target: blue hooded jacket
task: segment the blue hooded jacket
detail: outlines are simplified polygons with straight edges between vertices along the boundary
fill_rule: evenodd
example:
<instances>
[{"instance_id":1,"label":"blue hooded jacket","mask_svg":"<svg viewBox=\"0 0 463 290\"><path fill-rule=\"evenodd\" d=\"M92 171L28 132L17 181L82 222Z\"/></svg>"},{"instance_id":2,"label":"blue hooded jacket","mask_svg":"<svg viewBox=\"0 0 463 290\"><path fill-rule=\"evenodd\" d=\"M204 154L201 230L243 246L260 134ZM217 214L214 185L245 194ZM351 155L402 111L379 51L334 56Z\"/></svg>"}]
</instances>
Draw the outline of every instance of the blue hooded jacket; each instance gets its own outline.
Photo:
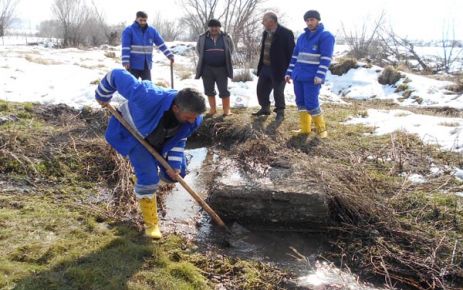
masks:
<instances>
[{"instance_id":1,"label":"blue hooded jacket","mask_svg":"<svg viewBox=\"0 0 463 290\"><path fill-rule=\"evenodd\" d=\"M178 92L175 90L165 89L155 86L149 81L139 81L127 71L123 69L114 69L103 78L96 90L95 99L105 102L109 102L116 91L123 97L127 99L119 108L119 110L126 121L145 139L158 125L160 120L166 111L170 109ZM185 123L180 127L177 133L164 144L161 155L165 157L171 166L175 169L180 169L184 155L183 150L185 147L187 138L199 127L202 121L202 116L198 116L193 124ZM130 133L115 117L111 117L105 136L107 140L121 155L126 156L134 148L138 141Z\"/></svg>"},{"instance_id":2,"label":"blue hooded jacket","mask_svg":"<svg viewBox=\"0 0 463 290\"><path fill-rule=\"evenodd\" d=\"M122 33L122 65L130 64L131 68L139 70L144 70L145 66L145 61L151 71L152 66L152 61L153 45L155 45L163 52L166 57L171 58L175 55L168 49L159 33L152 26L147 26L143 28L135 21L132 25L128 26Z\"/></svg>"},{"instance_id":3,"label":"blue hooded jacket","mask_svg":"<svg viewBox=\"0 0 463 290\"><path fill-rule=\"evenodd\" d=\"M300 35L295 46L290 64L286 73L286 75L297 81L312 82L316 76L324 81L332 59L335 41L334 36L329 32L324 30L324 26L320 23L316 31L312 33L307 27L304 33Z\"/></svg>"}]
</instances>

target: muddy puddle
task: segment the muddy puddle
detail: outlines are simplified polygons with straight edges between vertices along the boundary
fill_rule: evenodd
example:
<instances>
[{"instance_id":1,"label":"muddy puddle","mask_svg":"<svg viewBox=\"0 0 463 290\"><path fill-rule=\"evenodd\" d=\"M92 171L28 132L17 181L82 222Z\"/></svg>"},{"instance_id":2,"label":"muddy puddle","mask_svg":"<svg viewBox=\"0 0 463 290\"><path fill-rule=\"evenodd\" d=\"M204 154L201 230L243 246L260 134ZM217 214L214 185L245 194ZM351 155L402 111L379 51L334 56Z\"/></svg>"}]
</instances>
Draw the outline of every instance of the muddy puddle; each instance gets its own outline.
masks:
<instances>
[{"instance_id":1,"label":"muddy puddle","mask_svg":"<svg viewBox=\"0 0 463 290\"><path fill-rule=\"evenodd\" d=\"M321 261L316 259L327 246L327 239L323 234L305 233L300 233L288 231L264 231L256 229L248 229L236 223L229 226L233 234L228 234L211 223L209 218L195 201L181 186L177 185L173 190L164 197L163 204L162 230L167 232L180 234L195 242L199 247L205 250L213 250L230 256L257 260L271 263L294 273L299 277L296 282L299 287L310 289L382 289L362 284L356 276L348 271L341 271L328 261ZM189 173L184 180L205 199L205 176L202 167L217 160L217 154L204 148L186 150L186 154L189 161ZM233 173L228 182L240 182L239 173ZM292 249L298 250L296 254Z\"/></svg>"}]
</instances>

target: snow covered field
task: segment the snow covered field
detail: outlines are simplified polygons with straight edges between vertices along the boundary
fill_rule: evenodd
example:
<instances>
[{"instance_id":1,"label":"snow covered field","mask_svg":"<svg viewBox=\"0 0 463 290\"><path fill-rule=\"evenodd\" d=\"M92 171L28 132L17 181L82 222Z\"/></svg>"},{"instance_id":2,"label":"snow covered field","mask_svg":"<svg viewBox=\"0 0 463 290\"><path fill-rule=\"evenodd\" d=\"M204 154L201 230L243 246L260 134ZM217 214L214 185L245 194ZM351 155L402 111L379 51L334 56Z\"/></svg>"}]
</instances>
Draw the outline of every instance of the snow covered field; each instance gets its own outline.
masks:
<instances>
[{"instance_id":1,"label":"snow covered field","mask_svg":"<svg viewBox=\"0 0 463 290\"><path fill-rule=\"evenodd\" d=\"M406 73L402 73L406 76L400 80L395 86L387 85L381 85L377 80L382 71L382 68L374 66L370 68L361 67L357 69L351 69L346 74L339 76L328 74L326 83L322 90L322 94L329 95L340 95L348 98L364 100L370 99L393 100L399 104L405 106L445 107L444 106L460 109L463 109L463 95L454 93L446 88L453 83L446 81L441 81L422 76ZM402 84L407 86L407 88L411 93L408 98L404 98L403 92L396 92L396 88Z\"/></svg>"},{"instance_id":2,"label":"snow covered field","mask_svg":"<svg viewBox=\"0 0 463 290\"><path fill-rule=\"evenodd\" d=\"M27 101L53 104L62 103L75 107L90 106L98 106L94 100L94 91L96 87L96 82L112 69L121 67L120 60L120 48L114 48L81 50L72 48L68 49L55 49L37 46L27 46L8 45L0 47L0 91L2 91L0 98L11 101ZM194 80L194 72L195 62L190 48L189 54L185 45L175 47L174 52L188 55L183 56L177 53L175 68L175 88L192 87L202 90L202 80ZM233 96L231 104L235 107L251 107L258 106L255 90L258 79L254 76L254 81L243 83L229 83L230 89ZM154 83L161 81L170 83L170 69L168 61L160 52L154 54L154 61L152 73ZM294 93L289 85L287 89L287 100L289 104L294 104ZM116 57L108 57L112 52Z\"/></svg>"},{"instance_id":3,"label":"snow covered field","mask_svg":"<svg viewBox=\"0 0 463 290\"><path fill-rule=\"evenodd\" d=\"M463 153L463 118L457 118L434 116L417 114L404 110L382 110L370 109L366 117L353 118L345 123L351 124L362 124L374 127L376 128L375 133L380 135L389 134L401 130L416 134L427 143L435 144L447 150L457 151Z\"/></svg>"},{"instance_id":4,"label":"snow covered field","mask_svg":"<svg viewBox=\"0 0 463 290\"><path fill-rule=\"evenodd\" d=\"M87 50L71 49L55 49L38 46L13 45L22 38L5 39L9 45L0 46L0 72L2 76L0 87L3 93L1 98L13 101L26 101L46 103L65 103L71 106L78 107L85 105L94 106L93 92L95 87L95 82L111 69L120 67L120 47L107 47L103 49L91 49ZM381 85L376 81L383 68L373 66L372 68L363 68L353 69L341 76L328 74L326 83L323 87L321 99L325 102L342 103L341 97L357 99L390 99L407 106L447 106L459 109L463 108L462 95L455 94L445 89L452 83L428 78L411 74L405 74L410 81L407 85L412 92L409 98L404 99L401 93L395 92L395 87ZM176 54L175 77L175 84L176 88L191 86L202 90L202 81L194 79L194 73L195 61L191 47L193 43L176 43L168 43ZM258 105L255 93L257 79L254 75L253 81L249 82L230 83L230 90L232 94L232 102L235 107L252 107ZM152 73L154 82L161 81L170 82L170 73L167 59L161 53L155 53ZM294 104L294 94L290 84L286 89L287 100L289 104ZM346 50L344 46L336 47L337 55L341 54ZM402 83L405 79L401 79L397 85ZM41 39L31 39L31 41L38 41Z\"/></svg>"},{"instance_id":5,"label":"snow covered field","mask_svg":"<svg viewBox=\"0 0 463 290\"><path fill-rule=\"evenodd\" d=\"M20 38L6 38L6 45L0 46L0 99L12 101L26 101L52 104L63 103L75 107L89 106L96 107L94 92L97 82L111 69L120 67L120 47L106 47L83 50L79 49L55 49L42 46L28 46L18 42ZM392 100L405 107L447 107L463 109L463 96L446 89L452 83L411 74L407 74L394 86L379 84L377 80L382 68L374 66L370 68L364 67L352 69L342 76L328 74L326 82L322 89L321 98L322 102L347 103L349 98L364 100L371 99ZM456 150L462 152L463 142L458 138L463 128L463 119L419 115L404 111L390 111L370 110L367 118L358 118L348 121L352 123L361 123L377 127L377 134L387 134L400 129L417 134L426 141L437 144L448 150ZM192 48L195 43L168 43L176 55L175 74L175 88L192 87L202 90L202 81L194 79L195 58ZM257 77L253 75L253 80L248 82L229 82L229 87L232 94L232 106L237 107L258 107L256 93ZM161 53L155 52L152 74L154 83L170 83L170 69L168 61ZM294 94L292 86L288 85L286 89L287 104L294 104ZM406 86L410 96L404 98L404 91L397 92L396 87L401 85ZM341 55L347 48L339 45L336 49L336 55ZM44 40L28 38L31 42ZM114 101L120 101L121 97L115 96Z\"/></svg>"}]
</instances>

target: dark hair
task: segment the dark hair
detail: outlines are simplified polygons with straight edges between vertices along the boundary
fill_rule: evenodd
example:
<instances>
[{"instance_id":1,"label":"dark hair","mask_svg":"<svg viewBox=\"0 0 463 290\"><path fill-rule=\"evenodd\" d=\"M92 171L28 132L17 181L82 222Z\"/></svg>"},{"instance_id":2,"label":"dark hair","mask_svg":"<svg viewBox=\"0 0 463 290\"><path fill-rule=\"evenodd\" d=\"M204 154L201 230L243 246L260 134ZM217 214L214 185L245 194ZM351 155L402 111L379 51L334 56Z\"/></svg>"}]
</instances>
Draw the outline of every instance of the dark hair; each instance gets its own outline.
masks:
<instances>
[{"instance_id":1,"label":"dark hair","mask_svg":"<svg viewBox=\"0 0 463 290\"><path fill-rule=\"evenodd\" d=\"M278 23L278 17L275 12L271 11L269 11L265 13L264 16L265 18L269 18L273 20L274 22Z\"/></svg>"},{"instance_id":2,"label":"dark hair","mask_svg":"<svg viewBox=\"0 0 463 290\"><path fill-rule=\"evenodd\" d=\"M211 19L210 21L209 19L208 26L209 27L221 27L221 24L219 20L215 19Z\"/></svg>"},{"instance_id":3,"label":"dark hair","mask_svg":"<svg viewBox=\"0 0 463 290\"><path fill-rule=\"evenodd\" d=\"M174 102L178 107L181 111L186 112L201 114L205 112L206 108L205 99L200 92L194 89L190 88L186 88L179 91L178 92Z\"/></svg>"},{"instance_id":4,"label":"dark hair","mask_svg":"<svg viewBox=\"0 0 463 290\"><path fill-rule=\"evenodd\" d=\"M136 18L148 18L148 16L146 12L142 11L138 11L136 14Z\"/></svg>"},{"instance_id":5,"label":"dark hair","mask_svg":"<svg viewBox=\"0 0 463 290\"><path fill-rule=\"evenodd\" d=\"M307 11L304 15L304 21L307 21L307 19L312 18L314 18L320 21L321 21L321 17L319 12L315 10L311 10Z\"/></svg>"}]
</instances>

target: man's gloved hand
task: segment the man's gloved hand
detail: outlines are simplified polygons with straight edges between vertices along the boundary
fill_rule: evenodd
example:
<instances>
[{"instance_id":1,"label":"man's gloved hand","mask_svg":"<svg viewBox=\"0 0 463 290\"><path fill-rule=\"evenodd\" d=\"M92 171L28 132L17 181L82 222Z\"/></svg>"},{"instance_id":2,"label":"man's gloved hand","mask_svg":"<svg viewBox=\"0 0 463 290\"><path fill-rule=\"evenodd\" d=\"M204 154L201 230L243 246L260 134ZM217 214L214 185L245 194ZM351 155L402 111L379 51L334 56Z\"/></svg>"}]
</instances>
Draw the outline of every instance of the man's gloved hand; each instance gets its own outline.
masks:
<instances>
[{"instance_id":1,"label":"man's gloved hand","mask_svg":"<svg viewBox=\"0 0 463 290\"><path fill-rule=\"evenodd\" d=\"M285 79L286 83L291 84L291 76L287 75L286 74Z\"/></svg>"},{"instance_id":2,"label":"man's gloved hand","mask_svg":"<svg viewBox=\"0 0 463 290\"><path fill-rule=\"evenodd\" d=\"M180 176L179 173L180 175L180 170L178 169L169 169L171 170L166 170L167 175L172 179L172 180L177 181Z\"/></svg>"},{"instance_id":3,"label":"man's gloved hand","mask_svg":"<svg viewBox=\"0 0 463 290\"><path fill-rule=\"evenodd\" d=\"M174 58L172 55L170 58L169 56L170 63L173 64L174 62Z\"/></svg>"},{"instance_id":4,"label":"man's gloved hand","mask_svg":"<svg viewBox=\"0 0 463 290\"><path fill-rule=\"evenodd\" d=\"M314 78L314 83L315 85L319 85L322 84L323 80L321 78L317 77Z\"/></svg>"},{"instance_id":5,"label":"man's gloved hand","mask_svg":"<svg viewBox=\"0 0 463 290\"><path fill-rule=\"evenodd\" d=\"M109 106L109 102L104 102L100 100L97 100L98 104L103 108L105 108Z\"/></svg>"},{"instance_id":6,"label":"man's gloved hand","mask_svg":"<svg viewBox=\"0 0 463 290\"><path fill-rule=\"evenodd\" d=\"M123 65L126 70L129 70L130 68L130 63L127 63Z\"/></svg>"}]
</instances>

